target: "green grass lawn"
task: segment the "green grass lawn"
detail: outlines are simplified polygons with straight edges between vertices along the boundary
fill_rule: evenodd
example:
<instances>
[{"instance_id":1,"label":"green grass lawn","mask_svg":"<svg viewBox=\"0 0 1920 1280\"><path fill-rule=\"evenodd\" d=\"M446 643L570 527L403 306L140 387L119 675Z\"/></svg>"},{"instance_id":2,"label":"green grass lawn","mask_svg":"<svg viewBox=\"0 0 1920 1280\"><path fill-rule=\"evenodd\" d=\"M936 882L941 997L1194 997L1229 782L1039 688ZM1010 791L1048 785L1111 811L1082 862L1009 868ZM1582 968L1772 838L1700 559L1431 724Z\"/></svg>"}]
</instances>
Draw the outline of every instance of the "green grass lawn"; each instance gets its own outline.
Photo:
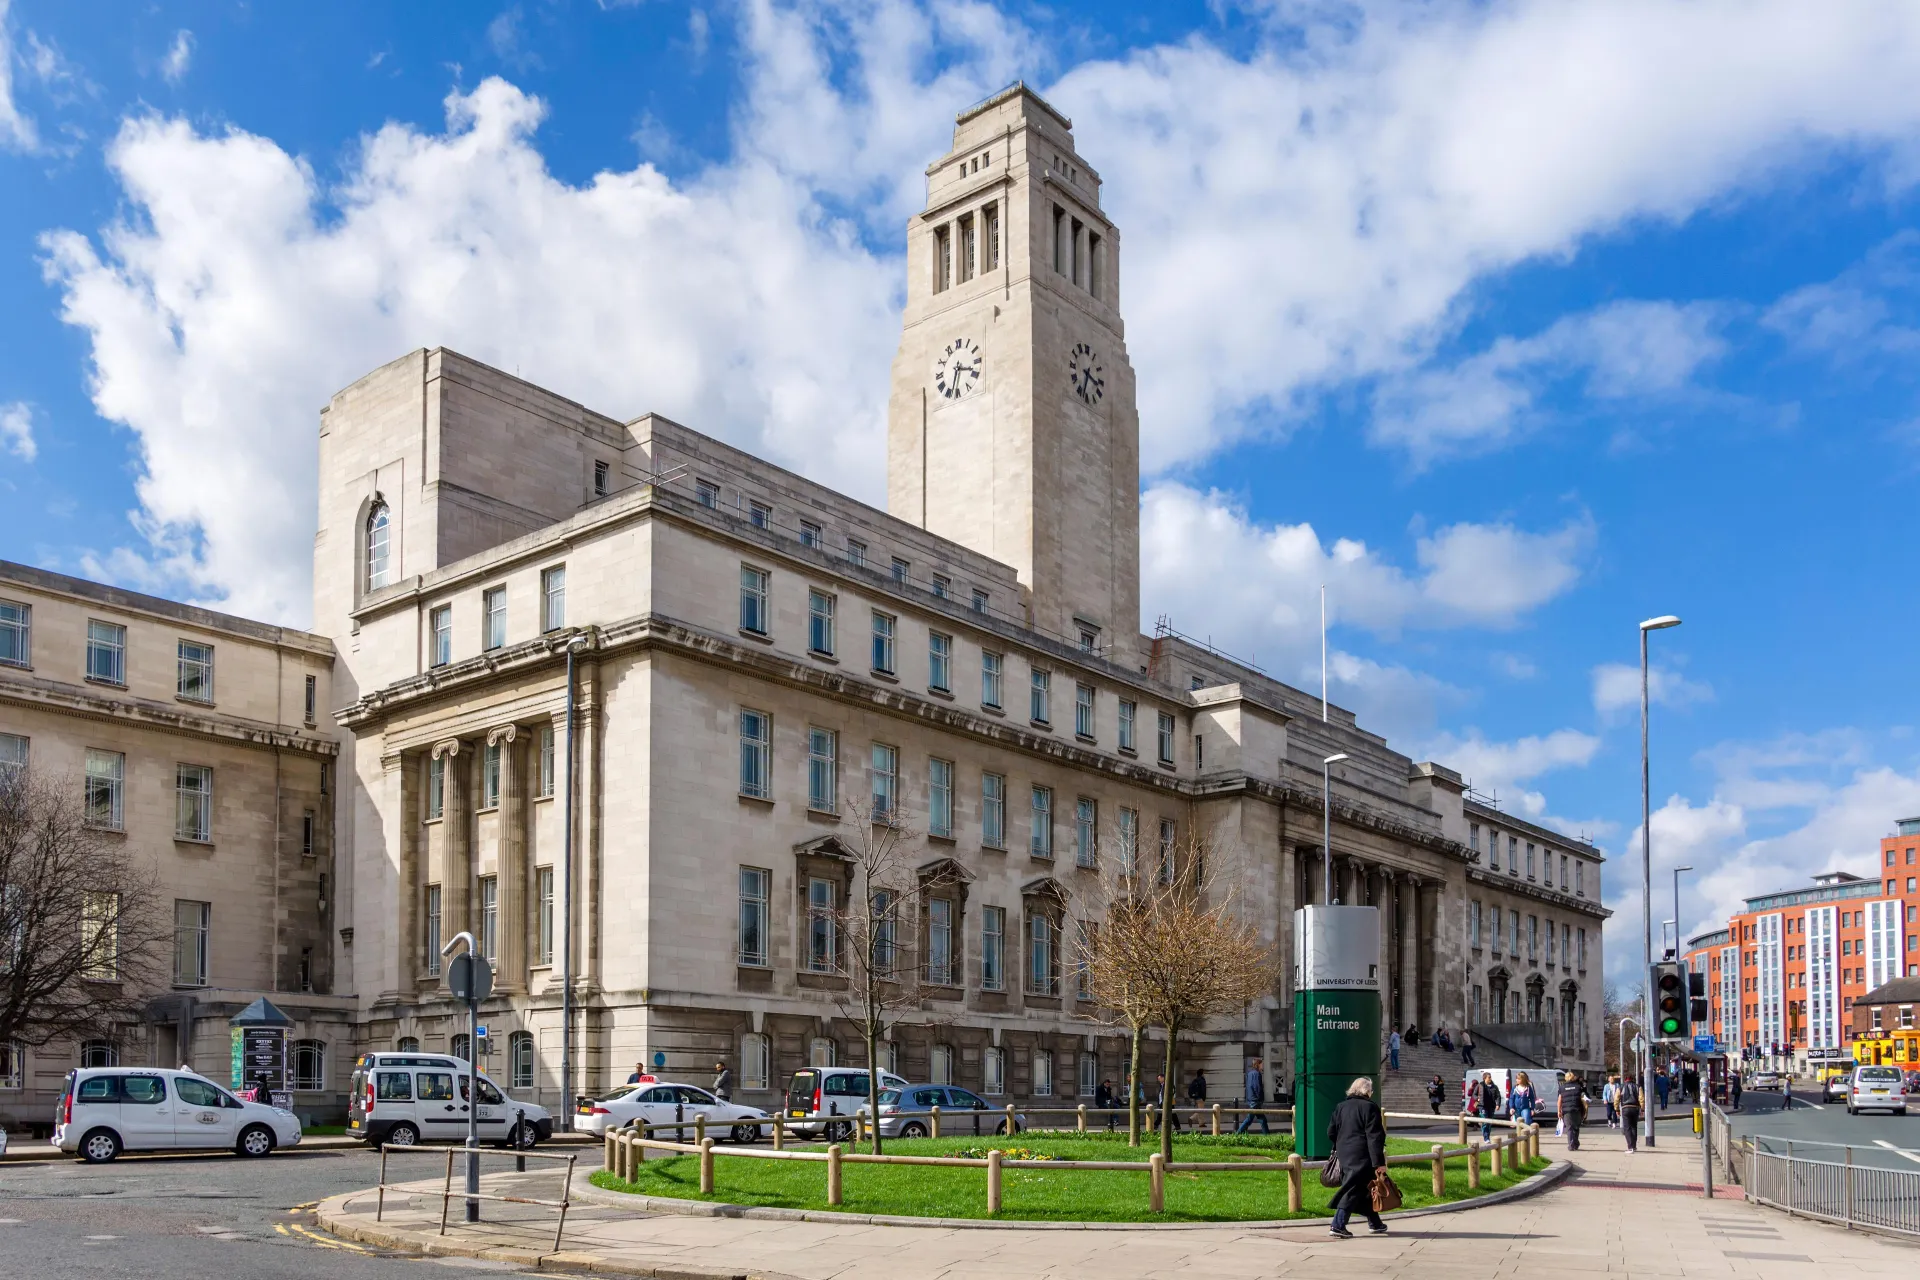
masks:
<instances>
[{"instance_id":1,"label":"green grass lawn","mask_svg":"<svg viewBox=\"0 0 1920 1280\"><path fill-rule=\"evenodd\" d=\"M885 1152L904 1155L956 1155L973 1148L1022 1146L1063 1160L1138 1161L1142 1172L1006 1169L1000 1219L1060 1221L1238 1221L1327 1216L1333 1190L1321 1186L1312 1170L1305 1175L1303 1213L1287 1214L1285 1172L1173 1173L1167 1177L1165 1214L1149 1215L1145 1162L1157 1146L1127 1147L1124 1135L1022 1135L1016 1140L978 1138L890 1140ZM698 1158L691 1156L649 1159L633 1182L622 1181L604 1169L591 1174L591 1183L604 1189L673 1198L810 1210L827 1210L825 1163L728 1158L720 1153L715 1161L716 1195L704 1196L698 1192ZM843 1212L958 1218L987 1218L985 1169L845 1164ZM1290 1136L1195 1136L1175 1138L1174 1161L1218 1162L1284 1159L1291 1150ZM1545 1159L1497 1180L1491 1176L1489 1159L1483 1156L1481 1193L1468 1193L1465 1160L1448 1162L1445 1200L1458 1200L1513 1184L1546 1164ZM1407 1209L1433 1204L1429 1166L1393 1167ZM1428 1142L1389 1138L1391 1154L1425 1153Z\"/></svg>"}]
</instances>

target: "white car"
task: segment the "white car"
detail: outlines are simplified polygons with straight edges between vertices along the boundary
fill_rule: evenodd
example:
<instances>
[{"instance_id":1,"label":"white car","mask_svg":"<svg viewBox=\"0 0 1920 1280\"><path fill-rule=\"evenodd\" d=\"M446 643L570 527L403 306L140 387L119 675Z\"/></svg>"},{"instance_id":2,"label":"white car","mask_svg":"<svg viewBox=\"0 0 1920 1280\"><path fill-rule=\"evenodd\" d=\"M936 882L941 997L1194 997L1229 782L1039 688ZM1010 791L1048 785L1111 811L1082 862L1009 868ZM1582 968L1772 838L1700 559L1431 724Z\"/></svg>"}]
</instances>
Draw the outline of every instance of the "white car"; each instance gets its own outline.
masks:
<instances>
[{"instance_id":1,"label":"white car","mask_svg":"<svg viewBox=\"0 0 1920 1280\"><path fill-rule=\"evenodd\" d=\"M701 1087L649 1079L619 1087L602 1098L580 1102L575 1126L580 1131L597 1134L638 1123L667 1124L682 1122L687 1126L686 1139L692 1141L695 1117L705 1115L708 1136L743 1143L753 1142L764 1132L770 1134L769 1115L764 1110L724 1101ZM655 1129L652 1136L667 1139L670 1135Z\"/></svg>"},{"instance_id":2,"label":"white car","mask_svg":"<svg viewBox=\"0 0 1920 1280\"><path fill-rule=\"evenodd\" d=\"M442 1054L374 1052L360 1055L350 1081L347 1133L374 1145L412 1146L424 1141L464 1143L471 1118L478 1141L525 1149L551 1138L553 1127L550 1113L537 1103L510 1097L483 1073L479 1074L477 1099L471 1096L472 1077L468 1061Z\"/></svg>"},{"instance_id":3,"label":"white car","mask_svg":"<svg viewBox=\"0 0 1920 1280\"><path fill-rule=\"evenodd\" d=\"M124 1150L230 1149L243 1156L263 1157L278 1147L293 1147L301 1141L302 1127L294 1114L259 1103L245 1101L196 1073L174 1069L95 1068L69 1071L57 1110L53 1145L90 1163L110 1162Z\"/></svg>"},{"instance_id":4,"label":"white car","mask_svg":"<svg viewBox=\"0 0 1920 1280\"><path fill-rule=\"evenodd\" d=\"M1899 1068L1888 1066L1862 1066L1856 1068L1848 1079L1846 1098L1848 1115L1856 1115L1867 1110L1883 1110L1903 1115L1908 1113L1903 1074Z\"/></svg>"}]
</instances>

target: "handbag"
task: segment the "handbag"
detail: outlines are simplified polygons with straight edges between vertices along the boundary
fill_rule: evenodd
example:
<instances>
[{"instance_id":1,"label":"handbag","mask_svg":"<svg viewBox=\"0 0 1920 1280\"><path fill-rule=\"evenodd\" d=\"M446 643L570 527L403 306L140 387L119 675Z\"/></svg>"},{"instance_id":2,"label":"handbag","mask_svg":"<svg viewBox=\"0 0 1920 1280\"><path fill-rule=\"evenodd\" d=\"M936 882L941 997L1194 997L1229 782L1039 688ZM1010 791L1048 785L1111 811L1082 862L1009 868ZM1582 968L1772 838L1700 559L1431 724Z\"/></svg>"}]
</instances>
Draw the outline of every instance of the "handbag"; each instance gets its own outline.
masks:
<instances>
[{"instance_id":1,"label":"handbag","mask_svg":"<svg viewBox=\"0 0 1920 1280\"><path fill-rule=\"evenodd\" d=\"M1376 1170L1370 1187L1372 1207L1376 1213L1399 1209L1403 1202L1403 1197L1385 1166Z\"/></svg>"},{"instance_id":2,"label":"handbag","mask_svg":"<svg viewBox=\"0 0 1920 1280\"><path fill-rule=\"evenodd\" d=\"M1344 1172L1340 1164L1338 1156L1335 1154L1330 1156L1321 1169L1319 1176L1321 1184L1326 1187L1339 1187L1344 1181Z\"/></svg>"}]
</instances>

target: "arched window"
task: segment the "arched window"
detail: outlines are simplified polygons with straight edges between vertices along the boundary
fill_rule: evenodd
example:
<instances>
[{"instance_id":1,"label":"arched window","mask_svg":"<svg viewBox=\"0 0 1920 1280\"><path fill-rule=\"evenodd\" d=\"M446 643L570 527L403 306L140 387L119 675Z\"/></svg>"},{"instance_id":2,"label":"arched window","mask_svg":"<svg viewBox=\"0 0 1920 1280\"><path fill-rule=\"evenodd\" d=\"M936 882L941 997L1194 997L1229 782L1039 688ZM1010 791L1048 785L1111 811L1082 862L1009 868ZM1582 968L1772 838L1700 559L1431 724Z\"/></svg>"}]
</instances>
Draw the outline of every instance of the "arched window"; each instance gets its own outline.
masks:
<instances>
[{"instance_id":1,"label":"arched window","mask_svg":"<svg viewBox=\"0 0 1920 1280\"><path fill-rule=\"evenodd\" d=\"M770 1088L770 1045L768 1037L762 1034L750 1033L742 1037L741 1050L741 1089L746 1090L764 1090Z\"/></svg>"},{"instance_id":2,"label":"arched window","mask_svg":"<svg viewBox=\"0 0 1920 1280\"><path fill-rule=\"evenodd\" d=\"M464 1061L471 1062L470 1039L468 1033L458 1033L453 1036L451 1042L451 1055Z\"/></svg>"},{"instance_id":3,"label":"arched window","mask_svg":"<svg viewBox=\"0 0 1920 1280\"><path fill-rule=\"evenodd\" d=\"M415 1053L419 1051L420 1043L417 1037L408 1036L399 1038L397 1044L397 1051L403 1053Z\"/></svg>"},{"instance_id":4,"label":"arched window","mask_svg":"<svg viewBox=\"0 0 1920 1280\"><path fill-rule=\"evenodd\" d=\"M117 1050L111 1042L100 1040L91 1040L83 1043L81 1050L81 1067L86 1068L112 1067L117 1065Z\"/></svg>"},{"instance_id":5,"label":"arched window","mask_svg":"<svg viewBox=\"0 0 1920 1280\"><path fill-rule=\"evenodd\" d=\"M368 591L387 585L392 579L390 547L390 515L388 505L383 501L376 501L369 513L366 530L366 583Z\"/></svg>"},{"instance_id":6,"label":"arched window","mask_svg":"<svg viewBox=\"0 0 1920 1280\"><path fill-rule=\"evenodd\" d=\"M953 1083L954 1052L951 1046L944 1044L937 1044L932 1047L930 1066L930 1079L933 1084L949 1085Z\"/></svg>"},{"instance_id":7,"label":"arched window","mask_svg":"<svg viewBox=\"0 0 1920 1280\"><path fill-rule=\"evenodd\" d=\"M316 1091L325 1089L326 1045L322 1040L295 1040L289 1047L289 1054L291 1073L291 1088L296 1091Z\"/></svg>"},{"instance_id":8,"label":"arched window","mask_svg":"<svg viewBox=\"0 0 1920 1280\"><path fill-rule=\"evenodd\" d=\"M835 1050L832 1040L818 1036L811 1041L809 1049L809 1065L815 1067L827 1067L835 1065Z\"/></svg>"},{"instance_id":9,"label":"arched window","mask_svg":"<svg viewBox=\"0 0 1920 1280\"><path fill-rule=\"evenodd\" d=\"M530 1089L534 1087L535 1069L535 1049L533 1036L527 1031L515 1031L509 1038L510 1087L517 1089Z\"/></svg>"}]
</instances>

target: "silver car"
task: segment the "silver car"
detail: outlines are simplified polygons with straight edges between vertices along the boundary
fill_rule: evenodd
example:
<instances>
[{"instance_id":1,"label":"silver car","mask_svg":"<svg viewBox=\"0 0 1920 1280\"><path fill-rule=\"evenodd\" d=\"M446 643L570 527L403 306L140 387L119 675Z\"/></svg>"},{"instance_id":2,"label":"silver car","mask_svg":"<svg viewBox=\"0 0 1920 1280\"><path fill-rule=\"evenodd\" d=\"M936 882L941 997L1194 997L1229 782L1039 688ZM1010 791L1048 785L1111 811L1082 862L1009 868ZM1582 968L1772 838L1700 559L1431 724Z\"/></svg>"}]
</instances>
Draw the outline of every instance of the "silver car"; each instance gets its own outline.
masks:
<instances>
[{"instance_id":1,"label":"silver car","mask_svg":"<svg viewBox=\"0 0 1920 1280\"><path fill-rule=\"evenodd\" d=\"M941 1112L941 1137L1005 1134L1008 1121L1003 1108L996 1108L970 1091L950 1085L914 1084L884 1090L879 1094L880 1130L882 1138L917 1138L930 1136L932 1122L929 1113L937 1106ZM1016 1133L1027 1128L1026 1116L1016 1113L1013 1121ZM857 1109L860 1115L868 1115L868 1107L864 1103Z\"/></svg>"}]
</instances>

